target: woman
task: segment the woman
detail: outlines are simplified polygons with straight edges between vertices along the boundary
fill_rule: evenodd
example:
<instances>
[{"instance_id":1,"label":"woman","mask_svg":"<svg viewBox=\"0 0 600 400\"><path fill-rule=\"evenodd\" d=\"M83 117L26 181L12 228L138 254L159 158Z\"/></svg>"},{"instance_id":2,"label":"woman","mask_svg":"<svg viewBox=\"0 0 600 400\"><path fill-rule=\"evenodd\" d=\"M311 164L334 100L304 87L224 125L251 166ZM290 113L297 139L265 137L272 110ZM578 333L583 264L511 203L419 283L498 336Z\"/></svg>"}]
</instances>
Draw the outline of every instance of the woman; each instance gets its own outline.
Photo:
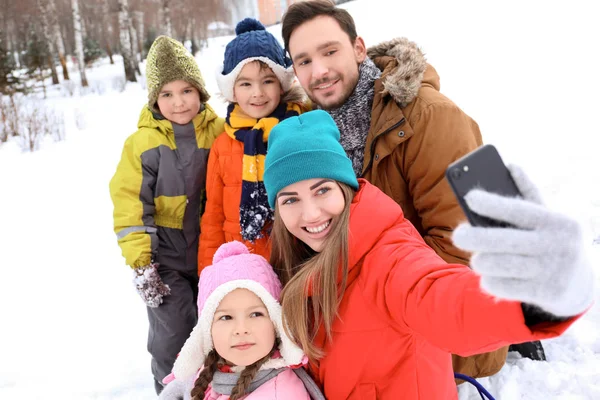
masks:
<instances>
[{"instance_id":1,"label":"woman","mask_svg":"<svg viewBox=\"0 0 600 400\"><path fill-rule=\"evenodd\" d=\"M271 262L283 283L282 304L290 335L310 358L312 372L328 399L457 399L451 364L451 353L467 355L489 351L511 344L554 337L562 333L591 305L593 294L591 266L583 260L581 228L574 222L533 202L538 199L536 189L520 171L513 168L511 172L525 199L509 199L481 191L472 191L466 198L471 208L480 214L512 224L518 228L486 228L462 226L454 232L454 242L473 254L471 269L461 265L446 264L422 239L395 202L364 180L355 178L351 163L338 143L339 131L330 116L322 111L315 111L281 122L270 133L264 179L270 203L275 209Z\"/></svg>"}]
</instances>

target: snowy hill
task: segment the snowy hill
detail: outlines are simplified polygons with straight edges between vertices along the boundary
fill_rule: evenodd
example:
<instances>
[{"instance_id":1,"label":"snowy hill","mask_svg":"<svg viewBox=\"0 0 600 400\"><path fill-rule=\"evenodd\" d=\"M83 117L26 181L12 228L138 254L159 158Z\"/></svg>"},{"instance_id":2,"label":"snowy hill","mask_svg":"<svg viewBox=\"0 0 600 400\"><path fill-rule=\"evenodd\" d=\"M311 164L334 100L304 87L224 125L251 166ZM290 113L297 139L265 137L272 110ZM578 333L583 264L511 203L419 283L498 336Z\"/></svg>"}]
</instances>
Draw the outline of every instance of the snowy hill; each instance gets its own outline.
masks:
<instances>
[{"instance_id":1,"label":"snowy hill","mask_svg":"<svg viewBox=\"0 0 600 400\"><path fill-rule=\"evenodd\" d=\"M118 58L114 66L105 60L87 74L94 93L69 95L64 89L51 91L45 103L65 116L66 140L58 143L46 142L38 153L21 153L15 142L0 146L0 269L2 273L0 347L0 398L10 400L38 398L59 399L155 399L146 347L147 323L145 307L133 288L131 271L126 267L112 231L112 208L107 185L115 170L125 138L135 130L139 113L146 100L145 83L129 83L121 92L122 65ZM575 0L569 3L533 0L526 2L399 2L395 0L358 0L344 4L356 19L359 33L369 46L402 35L418 43L441 76L441 89L479 123L486 143L495 143L506 161L521 164L541 186L548 204L580 219L586 228L590 252L600 276L600 170L599 166L600 128L596 116L600 107L600 63L598 52L600 31L590 2ZM549 362L537 363L512 356L498 376L480 381L498 399L600 399L600 306L596 305L562 337L544 342ZM197 58L211 94L217 91L214 73L229 38L216 38ZM460 387L460 400L480 398L473 389ZM225 104L214 95L211 103L222 116L225 112ZM279 37L279 25L268 29ZM71 78L78 83L75 70Z\"/></svg>"}]
</instances>

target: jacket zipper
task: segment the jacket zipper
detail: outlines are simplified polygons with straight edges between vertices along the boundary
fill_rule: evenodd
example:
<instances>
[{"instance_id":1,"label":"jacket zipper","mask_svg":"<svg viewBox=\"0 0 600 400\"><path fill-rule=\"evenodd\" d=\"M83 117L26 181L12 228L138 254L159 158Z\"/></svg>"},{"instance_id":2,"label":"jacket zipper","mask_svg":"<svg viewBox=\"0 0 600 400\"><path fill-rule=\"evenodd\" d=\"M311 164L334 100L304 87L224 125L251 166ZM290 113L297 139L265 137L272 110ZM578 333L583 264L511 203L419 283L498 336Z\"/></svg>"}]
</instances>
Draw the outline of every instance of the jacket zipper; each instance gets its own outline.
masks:
<instances>
[{"instance_id":1,"label":"jacket zipper","mask_svg":"<svg viewBox=\"0 0 600 400\"><path fill-rule=\"evenodd\" d=\"M361 175L360 178L363 178L367 172L371 169L373 162L374 159L373 155L375 148L376 143L379 138L384 135L390 132L390 131L399 127L405 122L404 116L401 120L392 126L376 136L373 140L370 151L371 158L368 166Z\"/></svg>"}]
</instances>

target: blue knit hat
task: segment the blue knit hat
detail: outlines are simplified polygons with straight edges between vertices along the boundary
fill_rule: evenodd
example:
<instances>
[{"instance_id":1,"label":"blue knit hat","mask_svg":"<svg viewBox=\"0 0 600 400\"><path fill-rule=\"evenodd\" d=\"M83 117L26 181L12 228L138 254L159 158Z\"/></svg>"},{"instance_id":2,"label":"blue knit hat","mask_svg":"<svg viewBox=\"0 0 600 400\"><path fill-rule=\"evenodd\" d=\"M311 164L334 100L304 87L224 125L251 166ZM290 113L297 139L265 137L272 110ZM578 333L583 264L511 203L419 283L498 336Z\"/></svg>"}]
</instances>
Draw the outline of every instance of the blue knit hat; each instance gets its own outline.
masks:
<instances>
[{"instance_id":1,"label":"blue knit hat","mask_svg":"<svg viewBox=\"0 0 600 400\"><path fill-rule=\"evenodd\" d=\"M236 36L226 47L223 66L218 68L216 75L217 82L222 95L230 102L234 102L233 95L233 87L236 79L244 65L252 61L259 60L267 64L273 71L278 78L285 93L289 90L294 79L294 73L291 60L287 56L282 46L272 34L266 31L264 26L257 20L250 18L245 18L236 25Z\"/></svg>"},{"instance_id":2,"label":"blue knit hat","mask_svg":"<svg viewBox=\"0 0 600 400\"><path fill-rule=\"evenodd\" d=\"M329 114L322 110L315 110L296 117L291 117L277 124L270 132L268 143L268 151L265 162L264 181L268 196L270 206L274 209L276 196L282 189L291 184L304 180L318 178L325 178L344 183L357 190L358 184L351 162L340 143L340 134L337 126Z\"/></svg>"}]
</instances>

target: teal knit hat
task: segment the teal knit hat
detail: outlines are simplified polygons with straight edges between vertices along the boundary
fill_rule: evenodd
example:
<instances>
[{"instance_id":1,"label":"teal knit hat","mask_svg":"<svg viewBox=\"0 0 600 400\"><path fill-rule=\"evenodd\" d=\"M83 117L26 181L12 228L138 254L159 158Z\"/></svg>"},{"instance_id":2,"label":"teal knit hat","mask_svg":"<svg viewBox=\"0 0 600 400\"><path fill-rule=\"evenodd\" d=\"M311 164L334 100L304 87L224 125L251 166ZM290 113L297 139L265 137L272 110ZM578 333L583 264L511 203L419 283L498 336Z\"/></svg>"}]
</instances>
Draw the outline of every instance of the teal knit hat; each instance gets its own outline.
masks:
<instances>
[{"instance_id":1,"label":"teal knit hat","mask_svg":"<svg viewBox=\"0 0 600 400\"><path fill-rule=\"evenodd\" d=\"M329 114L321 110L315 110L296 117L291 117L277 124L270 132L268 143L268 150L265 162L264 181L270 206L274 209L276 196L282 189L291 184L304 180L318 178L325 178L344 183L357 190L358 183L351 163L339 141L340 137L339 129Z\"/></svg>"}]
</instances>

